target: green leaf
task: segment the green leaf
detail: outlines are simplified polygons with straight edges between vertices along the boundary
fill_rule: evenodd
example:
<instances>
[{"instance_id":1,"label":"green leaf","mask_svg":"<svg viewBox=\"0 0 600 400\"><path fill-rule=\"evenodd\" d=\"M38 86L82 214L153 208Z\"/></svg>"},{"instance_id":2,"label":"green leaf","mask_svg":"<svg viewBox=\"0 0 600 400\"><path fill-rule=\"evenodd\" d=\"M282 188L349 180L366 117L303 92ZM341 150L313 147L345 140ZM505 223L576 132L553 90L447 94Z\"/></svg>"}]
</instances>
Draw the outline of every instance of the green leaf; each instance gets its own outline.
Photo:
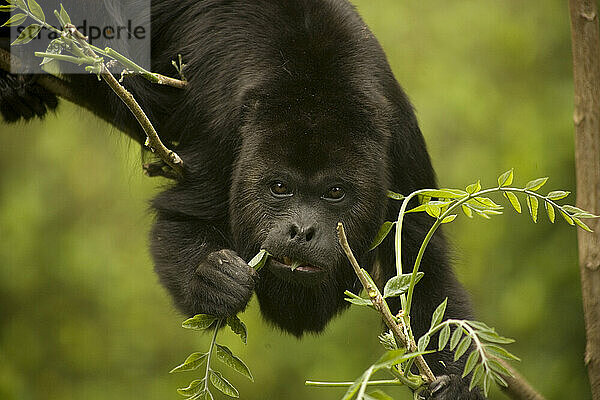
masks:
<instances>
[{"instance_id":1,"label":"green leaf","mask_svg":"<svg viewBox=\"0 0 600 400\"><path fill-rule=\"evenodd\" d=\"M12 12L16 7L17 6L11 5L0 5L0 12Z\"/></svg>"},{"instance_id":2,"label":"green leaf","mask_svg":"<svg viewBox=\"0 0 600 400\"><path fill-rule=\"evenodd\" d=\"M450 335L450 327L447 323L441 330L438 337L438 350L441 351L445 347L448 342Z\"/></svg>"},{"instance_id":3,"label":"green leaf","mask_svg":"<svg viewBox=\"0 0 600 400\"><path fill-rule=\"evenodd\" d=\"M193 317L186 320L182 323L182 327L187 329L202 330L208 329L217 319L216 317L210 315L202 314L198 314Z\"/></svg>"},{"instance_id":4,"label":"green leaf","mask_svg":"<svg viewBox=\"0 0 600 400\"><path fill-rule=\"evenodd\" d=\"M206 388L205 389L196 394L191 397L189 397L185 400L214 400L210 391Z\"/></svg>"},{"instance_id":5,"label":"green leaf","mask_svg":"<svg viewBox=\"0 0 600 400\"><path fill-rule=\"evenodd\" d=\"M51 75L58 76L62 75L61 74L61 68L60 63L56 60L51 59L45 57L40 65L42 69L42 70Z\"/></svg>"},{"instance_id":6,"label":"green leaf","mask_svg":"<svg viewBox=\"0 0 600 400\"><path fill-rule=\"evenodd\" d=\"M486 399L488 396L489 390L491 382L491 374L487 373L487 370L485 374L484 372L483 384L483 388Z\"/></svg>"},{"instance_id":7,"label":"green leaf","mask_svg":"<svg viewBox=\"0 0 600 400\"><path fill-rule=\"evenodd\" d=\"M371 399L376 400L393 400L393 398L382 391L381 390L377 390L373 392L370 392L368 395Z\"/></svg>"},{"instance_id":8,"label":"green leaf","mask_svg":"<svg viewBox=\"0 0 600 400\"><path fill-rule=\"evenodd\" d=\"M469 184L466 188L467 193L472 194L480 191L481 189L481 184L479 180L475 183L470 185Z\"/></svg>"},{"instance_id":9,"label":"green leaf","mask_svg":"<svg viewBox=\"0 0 600 400\"><path fill-rule=\"evenodd\" d=\"M478 350L473 350L475 351L472 351L467 359L462 376L463 378L467 376L473 369L477 364L479 360L480 355Z\"/></svg>"},{"instance_id":10,"label":"green leaf","mask_svg":"<svg viewBox=\"0 0 600 400\"><path fill-rule=\"evenodd\" d=\"M14 2L18 8L19 8L25 11L29 11L26 4L24 0L14 0Z\"/></svg>"},{"instance_id":11,"label":"green leaf","mask_svg":"<svg viewBox=\"0 0 600 400\"><path fill-rule=\"evenodd\" d=\"M359 306L367 306L373 308L374 308L374 306L371 300L362 298L345 298L344 300L349 302L352 304Z\"/></svg>"},{"instance_id":12,"label":"green leaf","mask_svg":"<svg viewBox=\"0 0 600 400\"><path fill-rule=\"evenodd\" d=\"M475 210L476 214L486 219L491 219L489 215L487 213L480 211Z\"/></svg>"},{"instance_id":13,"label":"green leaf","mask_svg":"<svg viewBox=\"0 0 600 400\"><path fill-rule=\"evenodd\" d=\"M20 25L27 17L27 15L22 13L18 13L20 14L15 14L10 17L1 27L5 27L16 26Z\"/></svg>"},{"instance_id":14,"label":"green leaf","mask_svg":"<svg viewBox=\"0 0 600 400\"><path fill-rule=\"evenodd\" d=\"M42 28L42 26L37 24L33 24L25 28L15 40L11 45L11 46L15 45L19 45L28 43L36 37Z\"/></svg>"},{"instance_id":15,"label":"green leaf","mask_svg":"<svg viewBox=\"0 0 600 400\"><path fill-rule=\"evenodd\" d=\"M478 364L475 368L472 376L470 381L469 390L472 390L478 384L482 377L483 376L484 368L483 364Z\"/></svg>"},{"instance_id":16,"label":"green leaf","mask_svg":"<svg viewBox=\"0 0 600 400\"><path fill-rule=\"evenodd\" d=\"M561 207L566 211L571 214L572 217L587 218L597 218L599 217L587 211L577 207L570 205L565 205Z\"/></svg>"},{"instance_id":17,"label":"green leaf","mask_svg":"<svg viewBox=\"0 0 600 400\"><path fill-rule=\"evenodd\" d=\"M380 245L387 236L392 228L395 224L395 222L387 221L386 221L381 227L374 240L373 241L369 250L370 251L374 249Z\"/></svg>"},{"instance_id":18,"label":"green leaf","mask_svg":"<svg viewBox=\"0 0 600 400\"><path fill-rule=\"evenodd\" d=\"M38 19L43 22L45 22L45 16L43 11L39 4L34 0L28 0L29 9L32 15Z\"/></svg>"},{"instance_id":19,"label":"green leaf","mask_svg":"<svg viewBox=\"0 0 600 400\"><path fill-rule=\"evenodd\" d=\"M455 351L454 358L455 361L459 359L469 348L471 344L472 340L470 336L466 335L461 341L458 346L457 346Z\"/></svg>"},{"instance_id":20,"label":"green leaf","mask_svg":"<svg viewBox=\"0 0 600 400\"><path fill-rule=\"evenodd\" d=\"M494 371L501 375L509 377L513 376L512 375L510 371L498 361L493 359L491 359L487 361L488 366Z\"/></svg>"},{"instance_id":21,"label":"green leaf","mask_svg":"<svg viewBox=\"0 0 600 400\"><path fill-rule=\"evenodd\" d=\"M555 210L553 206L550 203L545 201L545 206L547 213L549 219L551 223L554 223L555 221Z\"/></svg>"},{"instance_id":22,"label":"green leaf","mask_svg":"<svg viewBox=\"0 0 600 400\"><path fill-rule=\"evenodd\" d=\"M238 357L233 354L230 349L222 345L216 344L216 357L222 362L241 374L248 378L249 380L254 381L254 379L249 369L245 363Z\"/></svg>"},{"instance_id":23,"label":"green leaf","mask_svg":"<svg viewBox=\"0 0 600 400\"><path fill-rule=\"evenodd\" d=\"M528 195L527 198L527 203L529 211L534 223L537 223L538 208L539 204L538 200L536 197Z\"/></svg>"},{"instance_id":24,"label":"green leaf","mask_svg":"<svg viewBox=\"0 0 600 400\"><path fill-rule=\"evenodd\" d=\"M239 393L237 389L217 371L211 370L210 375L210 381L214 387L226 395L235 398L239 398Z\"/></svg>"},{"instance_id":25,"label":"green leaf","mask_svg":"<svg viewBox=\"0 0 600 400\"><path fill-rule=\"evenodd\" d=\"M509 201L517 213L521 213L522 212L521 205L519 201L517 196L514 193L510 192L503 192L504 195Z\"/></svg>"},{"instance_id":26,"label":"green leaf","mask_svg":"<svg viewBox=\"0 0 600 400\"><path fill-rule=\"evenodd\" d=\"M61 54L63 48L67 46L66 45L63 40L63 38L58 38L51 41L46 50L46 53L57 54ZM41 61L40 66L43 66L49 63L59 63L56 61L49 57L44 57L42 63Z\"/></svg>"},{"instance_id":27,"label":"green leaf","mask_svg":"<svg viewBox=\"0 0 600 400\"><path fill-rule=\"evenodd\" d=\"M384 368L388 368L401 363L408 359L412 357L416 357L416 355L412 353L406 353L405 349L397 349L388 351L381 356L373 365L373 369L376 371Z\"/></svg>"},{"instance_id":28,"label":"green leaf","mask_svg":"<svg viewBox=\"0 0 600 400\"><path fill-rule=\"evenodd\" d=\"M549 199L554 201L561 200L569 196L572 193L569 191L552 191L548 193L546 197Z\"/></svg>"},{"instance_id":29,"label":"green leaf","mask_svg":"<svg viewBox=\"0 0 600 400\"><path fill-rule=\"evenodd\" d=\"M498 181L498 187L510 186L512 184L514 176L513 171L513 169L510 169L510 170L506 172L499 176Z\"/></svg>"},{"instance_id":30,"label":"green leaf","mask_svg":"<svg viewBox=\"0 0 600 400\"><path fill-rule=\"evenodd\" d=\"M247 329L244 323L236 316L232 316L227 318L227 324L234 333L239 336L243 343L246 344L247 342Z\"/></svg>"},{"instance_id":31,"label":"green leaf","mask_svg":"<svg viewBox=\"0 0 600 400\"><path fill-rule=\"evenodd\" d=\"M432 203L430 202L426 204L425 205L425 212L432 217L438 219L441 213L441 207L434 205L430 204Z\"/></svg>"},{"instance_id":32,"label":"green leaf","mask_svg":"<svg viewBox=\"0 0 600 400\"><path fill-rule=\"evenodd\" d=\"M432 329L438 325L442 320L446 309L447 303L448 298L445 298L443 302L437 307L432 316L431 324L430 329Z\"/></svg>"},{"instance_id":33,"label":"green leaf","mask_svg":"<svg viewBox=\"0 0 600 400\"><path fill-rule=\"evenodd\" d=\"M478 331L488 332L489 333L495 333L495 330L484 323L480 321L467 321L469 325Z\"/></svg>"},{"instance_id":34,"label":"green leaf","mask_svg":"<svg viewBox=\"0 0 600 400\"><path fill-rule=\"evenodd\" d=\"M270 255L265 249L261 249L252 259L248 264L251 267L258 271L265 265L267 260Z\"/></svg>"},{"instance_id":35,"label":"green leaf","mask_svg":"<svg viewBox=\"0 0 600 400\"><path fill-rule=\"evenodd\" d=\"M426 210L427 204L422 204L418 206L409 210L405 211L405 214L412 213L421 212Z\"/></svg>"},{"instance_id":36,"label":"green leaf","mask_svg":"<svg viewBox=\"0 0 600 400\"><path fill-rule=\"evenodd\" d=\"M353 293L348 290L345 290L344 294L353 299L360 299L364 300L363 298L358 295L357 295Z\"/></svg>"},{"instance_id":37,"label":"green leaf","mask_svg":"<svg viewBox=\"0 0 600 400\"><path fill-rule=\"evenodd\" d=\"M532 191L535 191L539 189L548 181L548 177L542 177L544 178L539 178L531 181L526 184L525 189Z\"/></svg>"},{"instance_id":38,"label":"green leaf","mask_svg":"<svg viewBox=\"0 0 600 400\"><path fill-rule=\"evenodd\" d=\"M490 370L490 374L495 382L496 382L496 384L504 387L508 387L508 383L506 381L501 375L496 372L492 370Z\"/></svg>"},{"instance_id":39,"label":"green leaf","mask_svg":"<svg viewBox=\"0 0 600 400\"><path fill-rule=\"evenodd\" d=\"M486 208L494 210L499 210L503 209L503 207L497 204L492 200L490 198L484 197L475 197L474 200L470 200L469 203L479 203L485 207Z\"/></svg>"},{"instance_id":40,"label":"green leaf","mask_svg":"<svg viewBox=\"0 0 600 400\"><path fill-rule=\"evenodd\" d=\"M451 215L449 215L444 218L441 223L444 224L452 222L456 219L457 215L455 214Z\"/></svg>"},{"instance_id":41,"label":"green leaf","mask_svg":"<svg viewBox=\"0 0 600 400\"><path fill-rule=\"evenodd\" d=\"M451 337L450 344L450 350L454 350L463 334L463 328L459 326L460 327L455 328L455 329Z\"/></svg>"},{"instance_id":42,"label":"green leaf","mask_svg":"<svg viewBox=\"0 0 600 400\"><path fill-rule=\"evenodd\" d=\"M181 388L177 389L177 391L180 395L185 396L193 396L203 391L204 389L204 379L200 379L202 380L195 380L190 383L187 388Z\"/></svg>"},{"instance_id":43,"label":"green leaf","mask_svg":"<svg viewBox=\"0 0 600 400\"><path fill-rule=\"evenodd\" d=\"M428 190L421 192L421 196L427 196L432 198L447 199L453 199L462 198L468 195L468 193L464 191L456 189L436 189L434 190Z\"/></svg>"},{"instance_id":44,"label":"green leaf","mask_svg":"<svg viewBox=\"0 0 600 400\"><path fill-rule=\"evenodd\" d=\"M404 274L399 276L395 276L389 279L385 284L383 298L396 297L408 291L412 274ZM425 273L418 271L414 283L418 283Z\"/></svg>"},{"instance_id":45,"label":"green leaf","mask_svg":"<svg viewBox=\"0 0 600 400\"><path fill-rule=\"evenodd\" d=\"M509 344L514 342L514 339L504 337L500 336L495 332L477 332L477 336L482 340L493 343L505 344Z\"/></svg>"},{"instance_id":46,"label":"green leaf","mask_svg":"<svg viewBox=\"0 0 600 400\"><path fill-rule=\"evenodd\" d=\"M465 215L469 218L473 218L473 214L472 210L467 206L468 205L462 204L462 210Z\"/></svg>"},{"instance_id":47,"label":"green leaf","mask_svg":"<svg viewBox=\"0 0 600 400\"><path fill-rule=\"evenodd\" d=\"M500 346L492 344L484 344L484 350L487 354L497 358L508 360L520 361L520 358L516 356L509 352L505 349Z\"/></svg>"},{"instance_id":48,"label":"green leaf","mask_svg":"<svg viewBox=\"0 0 600 400\"><path fill-rule=\"evenodd\" d=\"M206 359L208 354L206 353L195 352L188 356L184 362L178 366L172 369L169 373L171 373L194 370L200 367L204 363Z\"/></svg>"},{"instance_id":49,"label":"green leaf","mask_svg":"<svg viewBox=\"0 0 600 400\"><path fill-rule=\"evenodd\" d=\"M583 229L588 232L593 233L593 230L590 228L583 222L578 218L574 217L572 217L572 218L575 223L576 224Z\"/></svg>"},{"instance_id":50,"label":"green leaf","mask_svg":"<svg viewBox=\"0 0 600 400\"><path fill-rule=\"evenodd\" d=\"M391 191L388 190L387 193L387 197L392 199L402 201L406 197L398 193Z\"/></svg>"},{"instance_id":51,"label":"green leaf","mask_svg":"<svg viewBox=\"0 0 600 400\"><path fill-rule=\"evenodd\" d=\"M426 334L421 337L420 337L418 341L417 346L419 352L424 352L426 349L430 341L430 336Z\"/></svg>"},{"instance_id":52,"label":"green leaf","mask_svg":"<svg viewBox=\"0 0 600 400\"><path fill-rule=\"evenodd\" d=\"M71 24L71 20L70 17L67 12L64 8L61 2L61 6L60 15L61 19L64 23L65 25L67 24Z\"/></svg>"},{"instance_id":53,"label":"green leaf","mask_svg":"<svg viewBox=\"0 0 600 400\"><path fill-rule=\"evenodd\" d=\"M569 191L552 191L546 196L548 199L556 201L556 200L560 200L567 197L570 193Z\"/></svg>"},{"instance_id":54,"label":"green leaf","mask_svg":"<svg viewBox=\"0 0 600 400\"><path fill-rule=\"evenodd\" d=\"M560 209L560 213L567 223L573 226L574 224L574 222L572 218L566 213L561 210Z\"/></svg>"}]
</instances>

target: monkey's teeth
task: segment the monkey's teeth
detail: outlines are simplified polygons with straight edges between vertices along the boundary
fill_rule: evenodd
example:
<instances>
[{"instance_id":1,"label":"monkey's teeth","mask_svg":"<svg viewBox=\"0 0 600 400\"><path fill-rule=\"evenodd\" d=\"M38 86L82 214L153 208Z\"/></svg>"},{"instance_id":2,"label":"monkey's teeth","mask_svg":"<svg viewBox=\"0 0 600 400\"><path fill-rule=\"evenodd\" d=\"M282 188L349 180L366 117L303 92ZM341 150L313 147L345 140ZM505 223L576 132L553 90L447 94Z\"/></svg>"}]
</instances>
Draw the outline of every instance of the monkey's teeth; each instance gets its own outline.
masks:
<instances>
[{"instance_id":1,"label":"monkey's teeth","mask_svg":"<svg viewBox=\"0 0 600 400\"><path fill-rule=\"evenodd\" d=\"M297 269L301 264L299 261L294 261L291 265L291 270L293 271Z\"/></svg>"}]
</instances>

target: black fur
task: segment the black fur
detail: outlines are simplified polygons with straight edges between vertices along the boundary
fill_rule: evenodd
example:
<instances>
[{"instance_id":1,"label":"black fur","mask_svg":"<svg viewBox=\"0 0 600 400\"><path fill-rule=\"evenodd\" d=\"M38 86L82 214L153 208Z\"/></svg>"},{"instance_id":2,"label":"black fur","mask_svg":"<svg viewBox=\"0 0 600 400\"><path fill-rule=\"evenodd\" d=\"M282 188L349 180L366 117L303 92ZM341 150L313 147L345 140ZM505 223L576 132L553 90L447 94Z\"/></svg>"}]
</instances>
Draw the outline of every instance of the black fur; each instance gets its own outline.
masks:
<instances>
[{"instance_id":1,"label":"black fur","mask_svg":"<svg viewBox=\"0 0 600 400\"><path fill-rule=\"evenodd\" d=\"M332 318L347 307L343 293L347 289L359 291L359 284L338 244L335 229L338 220L344 223L350 244L366 269L373 271L377 260L380 283L395 275L393 243L389 237L375 253L366 250L383 221L396 219L400 202L386 199L386 189L406 194L418 189L436 187L434 172L411 104L393 76L382 48L351 5L345 0L165 0L152 2L153 70L172 75L171 60L182 54L190 86L185 90L160 87L137 78L127 78L127 85L147 111L161 136L173 145L186 164L185 178L158 196L152 203L157 215L150 243L157 273L180 310L187 315L202 313L226 316L242 311L255 290L264 316L276 326L298 337L308 332L320 332ZM470 317L468 299L449 266L444 236L437 234L423 260L425 276L416 288L412 318L416 336L426 332L433 310L448 296L447 317ZM449 353L431 355L429 361L436 375L450 375L432 384L431 399L481 399L479 391L469 392L467 381L459 378L464 361L453 362ZM92 77L70 77L82 97L97 92L96 107L108 109L133 127L135 123L122 106ZM409 215L403 233L403 264L410 267L432 219L425 215ZM43 114L43 108L33 101L30 111L14 98L14 77L3 74L0 81L13 89L2 93L1 110L7 120ZM276 256L258 275L242 260L248 260L263 247ZM288 258L319 269L320 273L288 269L277 262ZM332 186L345 189L345 196L339 203L322 198ZM274 181L286 184L289 196L275 196L271 191ZM39 103L54 108L53 99L42 93ZM36 85L24 82L28 95ZM142 132L135 139L142 142Z\"/></svg>"}]
</instances>

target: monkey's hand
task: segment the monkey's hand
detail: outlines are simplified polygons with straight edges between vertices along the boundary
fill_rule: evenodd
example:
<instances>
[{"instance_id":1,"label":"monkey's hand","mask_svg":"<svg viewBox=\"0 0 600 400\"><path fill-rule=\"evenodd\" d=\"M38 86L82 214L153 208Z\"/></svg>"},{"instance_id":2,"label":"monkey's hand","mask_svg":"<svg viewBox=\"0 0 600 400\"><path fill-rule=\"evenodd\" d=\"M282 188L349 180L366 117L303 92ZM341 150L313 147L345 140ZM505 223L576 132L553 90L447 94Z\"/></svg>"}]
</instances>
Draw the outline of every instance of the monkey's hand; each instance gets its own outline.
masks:
<instances>
[{"instance_id":1,"label":"monkey's hand","mask_svg":"<svg viewBox=\"0 0 600 400\"><path fill-rule=\"evenodd\" d=\"M232 250L224 249L209 254L204 262L202 262L196 270L196 279L191 284L190 288L192 292L190 298L193 303L191 308L193 312L213 315L217 317L226 317L234 315L244 310L251 297L259 274L252 268Z\"/></svg>"},{"instance_id":2,"label":"monkey's hand","mask_svg":"<svg viewBox=\"0 0 600 400\"><path fill-rule=\"evenodd\" d=\"M474 388L471 392L469 389L469 381L464 379L457 375L443 375L438 377L435 381L430 384L423 394L425 400L485 400L479 388Z\"/></svg>"},{"instance_id":3,"label":"monkey's hand","mask_svg":"<svg viewBox=\"0 0 600 400\"><path fill-rule=\"evenodd\" d=\"M21 119L28 120L37 116L41 118L46 114L48 110L53 110L57 107L58 101L56 96L39 85L35 83L35 77L31 75L16 75L0 70L0 113L6 122L15 122Z\"/></svg>"}]
</instances>

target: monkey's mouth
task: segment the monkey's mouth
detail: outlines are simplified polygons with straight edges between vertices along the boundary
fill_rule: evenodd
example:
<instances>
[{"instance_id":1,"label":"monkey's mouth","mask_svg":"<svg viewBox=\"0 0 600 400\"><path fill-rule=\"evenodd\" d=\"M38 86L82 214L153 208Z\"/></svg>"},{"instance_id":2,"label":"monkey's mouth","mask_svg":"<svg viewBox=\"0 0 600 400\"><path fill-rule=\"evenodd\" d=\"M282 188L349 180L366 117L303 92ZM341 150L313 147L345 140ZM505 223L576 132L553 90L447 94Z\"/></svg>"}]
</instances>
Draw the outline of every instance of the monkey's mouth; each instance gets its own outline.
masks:
<instances>
[{"instance_id":1,"label":"monkey's mouth","mask_svg":"<svg viewBox=\"0 0 600 400\"><path fill-rule=\"evenodd\" d=\"M321 268L319 267L291 259L290 257L285 256L280 259L275 260L284 265L293 271L304 272L310 273L321 272Z\"/></svg>"},{"instance_id":2,"label":"monkey's mouth","mask_svg":"<svg viewBox=\"0 0 600 400\"><path fill-rule=\"evenodd\" d=\"M284 256L285 257L269 257L268 268L278 277L287 281L311 284L317 283L325 275L323 268L318 266Z\"/></svg>"}]
</instances>

